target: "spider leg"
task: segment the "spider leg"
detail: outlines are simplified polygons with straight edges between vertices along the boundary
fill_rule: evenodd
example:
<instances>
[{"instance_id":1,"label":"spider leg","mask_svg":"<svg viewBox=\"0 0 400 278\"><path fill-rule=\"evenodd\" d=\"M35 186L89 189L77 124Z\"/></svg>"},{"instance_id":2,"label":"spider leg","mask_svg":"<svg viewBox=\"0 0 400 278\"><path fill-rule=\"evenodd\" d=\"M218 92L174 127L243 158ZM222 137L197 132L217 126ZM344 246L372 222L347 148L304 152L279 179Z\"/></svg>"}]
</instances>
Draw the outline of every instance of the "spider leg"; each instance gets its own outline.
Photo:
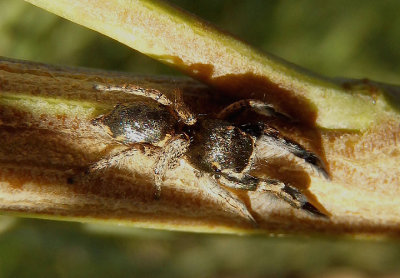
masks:
<instances>
[{"instance_id":1,"label":"spider leg","mask_svg":"<svg viewBox=\"0 0 400 278\"><path fill-rule=\"evenodd\" d=\"M181 90L176 90L174 91L175 95L174 110L183 121L186 125L193 125L197 122L197 118L188 108L183 100L183 98Z\"/></svg>"},{"instance_id":2,"label":"spider leg","mask_svg":"<svg viewBox=\"0 0 400 278\"><path fill-rule=\"evenodd\" d=\"M312 152L307 150L299 144L292 140L281 135L279 131L260 122L255 124L247 124L240 126L240 129L249 134L256 137L264 143L276 148L277 147L281 149L289 152L298 157L302 159L312 167L325 178L329 180L330 176L323 161L316 154Z\"/></svg>"},{"instance_id":3,"label":"spider leg","mask_svg":"<svg viewBox=\"0 0 400 278\"><path fill-rule=\"evenodd\" d=\"M242 217L248 220L254 227L259 227L256 221L251 214L244 203L239 198L229 191L219 185L217 181L219 177L213 176L210 177L207 173L208 180L204 183L200 183L206 192L217 199L223 204L221 207L228 206L230 211L237 213Z\"/></svg>"},{"instance_id":4,"label":"spider leg","mask_svg":"<svg viewBox=\"0 0 400 278\"><path fill-rule=\"evenodd\" d=\"M240 179L232 176L224 175L220 175L219 181L224 185L228 187L236 189L243 190L262 192L268 192L272 193L279 198L285 201L293 207L295 208L302 209L313 214L317 216L327 217L308 201L307 197L294 187L286 184L278 180L270 179L260 179L246 174Z\"/></svg>"},{"instance_id":5,"label":"spider leg","mask_svg":"<svg viewBox=\"0 0 400 278\"><path fill-rule=\"evenodd\" d=\"M163 93L158 90L154 89L149 89L133 85L127 84L120 85L120 86L116 85L112 85L94 84L93 87L95 90L100 91L106 92L113 91L117 91L135 95L137 96L141 96L150 98L160 103L161 104L166 105L168 106L172 104L172 103Z\"/></svg>"},{"instance_id":6,"label":"spider leg","mask_svg":"<svg viewBox=\"0 0 400 278\"><path fill-rule=\"evenodd\" d=\"M289 139L281 135L280 135L279 131L273 128L269 127L264 129L262 137L263 142L276 146L285 150L302 159L316 170L323 175L323 177L329 180L330 176L322 159L318 157L315 153L309 151L296 142Z\"/></svg>"},{"instance_id":7,"label":"spider leg","mask_svg":"<svg viewBox=\"0 0 400 278\"><path fill-rule=\"evenodd\" d=\"M180 158L185 154L190 144L190 140L186 134L182 134L171 138L161 150L159 154L154 168L155 178L155 186L156 190L155 197L157 200L160 196L161 192L161 186L166 173L168 170L176 168Z\"/></svg>"},{"instance_id":8,"label":"spider leg","mask_svg":"<svg viewBox=\"0 0 400 278\"><path fill-rule=\"evenodd\" d=\"M111 91L117 91L144 97L150 98L154 100L163 105L169 106L173 106L176 113L182 119L185 124L190 125L195 124L197 120L194 114L187 108L182 99L181 92L179 91L175 91L176 99L174 103L163 93L158 90L154 89L150 89L128 84L125 84L120 86L110 85L96 84L92 87L98 91L108 92Z\"/></svg>"},{"instance_id":9,"label":"spider leg","mask_svg":"<svg viewBox=\"0 0 400 278\"><path fill-rule=\"evenodd\" d=\"M307 150L297 143L281 135L278 130L267 126L263 123L257 123L255 124L247 124L240 126L240 129L262 140L269 145L283 149L302 159L323 175L326 179L330 179L329 173L327 171L324 162L315 154ZM276 111L273 105L259 100L249 99L243 99L245 100L240 100L231 104L222 110L217 116L219 119L225 119L229 117L233 114L239 113L246 110L251 110L261 115L293 121L288 115Z\"/></svg>"},{"instance_id":10,"label":"spider leg","mask_svg":"<svg viewBox=\"0 0 400 278\"><path fill-rule=\"evenodd\" d=\"M86 173L89 173L101 170L107 168L109 168L114 165L117 165L121 159L137 154L139 152L143 152L143 146L139 145L140 144L135 144L124 150L118 152L110 156L97 161L89 166L87 170L86 169Z\"/></svg>"},{"instance_id":11,"label":"spider leg","mask_svg":"<svg viewBox=\"0 0 400 278\"><path fill-rule=\"evenodd\" d=\"M233 115L233 114L237 114L247 110L251 110L263 116L279 118L286 120L292 120L290 116L280 112L277 112L273 105L260 100L252 99L244 99L235 102L229 105L219 112L216 118L222 119L226 119Z\"/></svg>"}]
</instances>

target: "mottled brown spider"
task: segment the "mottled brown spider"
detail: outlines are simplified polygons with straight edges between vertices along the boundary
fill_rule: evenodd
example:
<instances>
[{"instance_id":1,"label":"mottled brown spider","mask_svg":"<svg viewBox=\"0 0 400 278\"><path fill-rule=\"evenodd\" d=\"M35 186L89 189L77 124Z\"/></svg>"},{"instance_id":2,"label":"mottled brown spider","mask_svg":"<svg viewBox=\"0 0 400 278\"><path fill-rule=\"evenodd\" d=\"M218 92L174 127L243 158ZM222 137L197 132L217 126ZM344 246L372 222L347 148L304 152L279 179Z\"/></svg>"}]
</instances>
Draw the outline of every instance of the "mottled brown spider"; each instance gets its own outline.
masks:
<instances>
[{"instance_id":1,"label":"mottled brown spider","mask_svg":"<svg viewBox=\"0 0 400 278\"><path fill-rule=\"evenodd\" d=\"M160 196L163 179L167 171L175 168L183 156L197 171L199 175L206 175L210 178L209 193L222 197L230 206L242 216L255 223L254 219L243 202L225 187L241 190L265 192L272 193L292 206L309 212L318 216L324 216L321 212L309 202L307 198L296 188L279 180L258 178L249 174L255 162L255 145L258 140L262 140L272 148L277 148L285 150L302 159L325 177L330 178L322 161L317 155L305 149L299 144L280 135L279 131L262 122L237 125L227 120L229 116L242 110L249 109L259 114L275 117L287 117L276 112L270 104L257 100L248 99L238 101L228 106L213 118L199 119L184 105L183 101L172 102L163 94L156 90L144 89L129 85L115 86L96 84L93 88L100 91L119 91L148 98L127 104L117 104L113 110L92 120L92 124L100 126L117 142L131 147L126 150L97 162L91 166L91 171L107 167L121 158L131 154L135 147L145 144L160 147L154 167L154 182L156 191L155 196Z\"/></svg>"}]
</instances>

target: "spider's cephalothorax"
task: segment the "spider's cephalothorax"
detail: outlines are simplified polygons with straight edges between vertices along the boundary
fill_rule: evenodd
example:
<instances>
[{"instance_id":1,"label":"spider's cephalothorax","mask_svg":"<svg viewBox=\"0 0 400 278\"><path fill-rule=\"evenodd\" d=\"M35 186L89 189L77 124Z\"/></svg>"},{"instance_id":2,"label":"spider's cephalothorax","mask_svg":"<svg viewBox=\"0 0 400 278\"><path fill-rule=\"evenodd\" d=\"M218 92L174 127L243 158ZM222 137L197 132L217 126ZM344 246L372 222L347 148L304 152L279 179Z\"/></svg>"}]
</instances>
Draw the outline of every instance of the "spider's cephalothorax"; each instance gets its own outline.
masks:
<instances>
[{"instance_id":1,"label":"spider's cephalothorax","mask_svg":"<svg viewBox=\"0 0 400 278\"><path fill-rule=\"evenodd\" d=\"M199 122L192 130L189 134L192 141L187 153L188 160L200 170L210 173L224 173L230 171L237 173L241 173L251 165L251 161L253 156L254 142L253 138L228 122L217 119L208 119Z\"/></svg>"},{"instance_id":2,"label":"spider's cephalothorax","mask_svg":"<svg viewBox=\"0 0 400 278\"><path fill-rule=\"evenodd\" d=\"M156 197L160 196L162 182L167 170L173 169L177 166L179 159L185 156L187 160L196 170L199 175L207 175L210 179L210 184L207 188L210 193L226 200L229 205L242 216L255 223L254 219L243 202L223 186L241 190L265 192L271 192L291 205L296 208L300 208L319 216L323 215L319 210L309 203L306 197L294 187L278 180L257 178L249 174L254 164L256 142L261 139L272 147L285 150L302 159L329 179L329 176L321 159L313 153L305 149L297 143L280 135L279 131L262 122L237 125L228 121L229 116L245 109L250 109L259 114L267 116L287 118L287 116L277 113L270 104L256 100L242 100L231 104L214 117L199 120L186 107L182 101L172 102L159 91L140 88L132 86L115 86L95 85L94 89L102 91L121 91L139 96L145 97L149 99L126 104L119 104L110 112L94 119L92 123L100 126L117 142L130 147L122 152L100 161L91 166L91 171L106 167L128 154L138 145L145 144L159 148L158 155L154 166Z\"/></svg>"}]
</instances>

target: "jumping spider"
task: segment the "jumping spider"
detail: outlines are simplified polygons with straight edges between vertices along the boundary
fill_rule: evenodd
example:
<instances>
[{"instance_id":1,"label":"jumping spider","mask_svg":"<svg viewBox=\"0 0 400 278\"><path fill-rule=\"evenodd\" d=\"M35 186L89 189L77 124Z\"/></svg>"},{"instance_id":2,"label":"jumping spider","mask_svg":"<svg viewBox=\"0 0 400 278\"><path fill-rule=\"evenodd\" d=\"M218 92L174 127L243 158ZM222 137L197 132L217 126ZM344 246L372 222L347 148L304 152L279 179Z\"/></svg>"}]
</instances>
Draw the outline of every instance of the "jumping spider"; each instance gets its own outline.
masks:
<instances>
[{"instance_id":1,"label":"jumping spider","mask_svg":"<svg viewBox=\"0 0 400 278\"><path fill-rule=\"evenodd\" d=\"M182 101L172 102L163 94L157 90L144 89L129 85L115 86L96 84L93 89L100 91L119 91L147 98L127 104L117 104L110 113L98 117L92 120L93 124L102 127L117 142L130 147L117 154L99 161L91 166L91 170L105 168L121 158L133 153L135 148L145 145L161 147L154 166L156 197L160 196L163 179L167 171L176 167L180 159L184 156L200 175L208 175L211 182L207 189L210 193L223 198L232 209L250 221L256 223L243 201L222 186L240 190L267 192L272 193L292 206L309 212L318 216L324 216L299 190L278 180L257 178L249 174L254 164L255 158L255 145L257 140L264 138L266 143L273 148L281 148L302 159L327 178L330 178L321 159L315 154L305 149L297 143L280 135L279 131L262 122L237 125L228 121L229 116L240 111L249 109L259 114L275 117L283 115L276 112L271 105L258 100L248 99L237 101L223 109L213 118L198 119L185 105Z\"/></svg>"}]
</instances>

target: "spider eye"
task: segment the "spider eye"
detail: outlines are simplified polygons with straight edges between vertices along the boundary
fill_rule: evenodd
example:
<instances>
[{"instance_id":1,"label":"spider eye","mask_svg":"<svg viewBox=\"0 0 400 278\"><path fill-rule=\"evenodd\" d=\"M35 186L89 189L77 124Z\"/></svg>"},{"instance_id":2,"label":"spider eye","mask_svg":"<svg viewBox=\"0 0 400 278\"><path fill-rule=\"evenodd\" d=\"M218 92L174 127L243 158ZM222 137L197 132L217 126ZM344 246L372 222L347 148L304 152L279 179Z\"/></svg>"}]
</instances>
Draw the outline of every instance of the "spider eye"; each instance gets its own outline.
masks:
<instances>
[{"instance_id":1,"label":"spider eye","mask_svg":"<svg viewBox=\"0 0 400 278\"><path fill-rule=\"evenodd\" d=\"M213 169L216 173L221 173L221 169L218 168L214 166L212 167Z\"/></svg>"},{"instance_id":2,"label":"spider eye","mask_svg":"<svg viewBox=\"0 0 400 278\"><path fill-rule=\"evenodd\" d=\"M211 166L213 170L217 173L221 173L221 169L220 165L216 162L213 162Z\"/></svg>"}]
</instances>

